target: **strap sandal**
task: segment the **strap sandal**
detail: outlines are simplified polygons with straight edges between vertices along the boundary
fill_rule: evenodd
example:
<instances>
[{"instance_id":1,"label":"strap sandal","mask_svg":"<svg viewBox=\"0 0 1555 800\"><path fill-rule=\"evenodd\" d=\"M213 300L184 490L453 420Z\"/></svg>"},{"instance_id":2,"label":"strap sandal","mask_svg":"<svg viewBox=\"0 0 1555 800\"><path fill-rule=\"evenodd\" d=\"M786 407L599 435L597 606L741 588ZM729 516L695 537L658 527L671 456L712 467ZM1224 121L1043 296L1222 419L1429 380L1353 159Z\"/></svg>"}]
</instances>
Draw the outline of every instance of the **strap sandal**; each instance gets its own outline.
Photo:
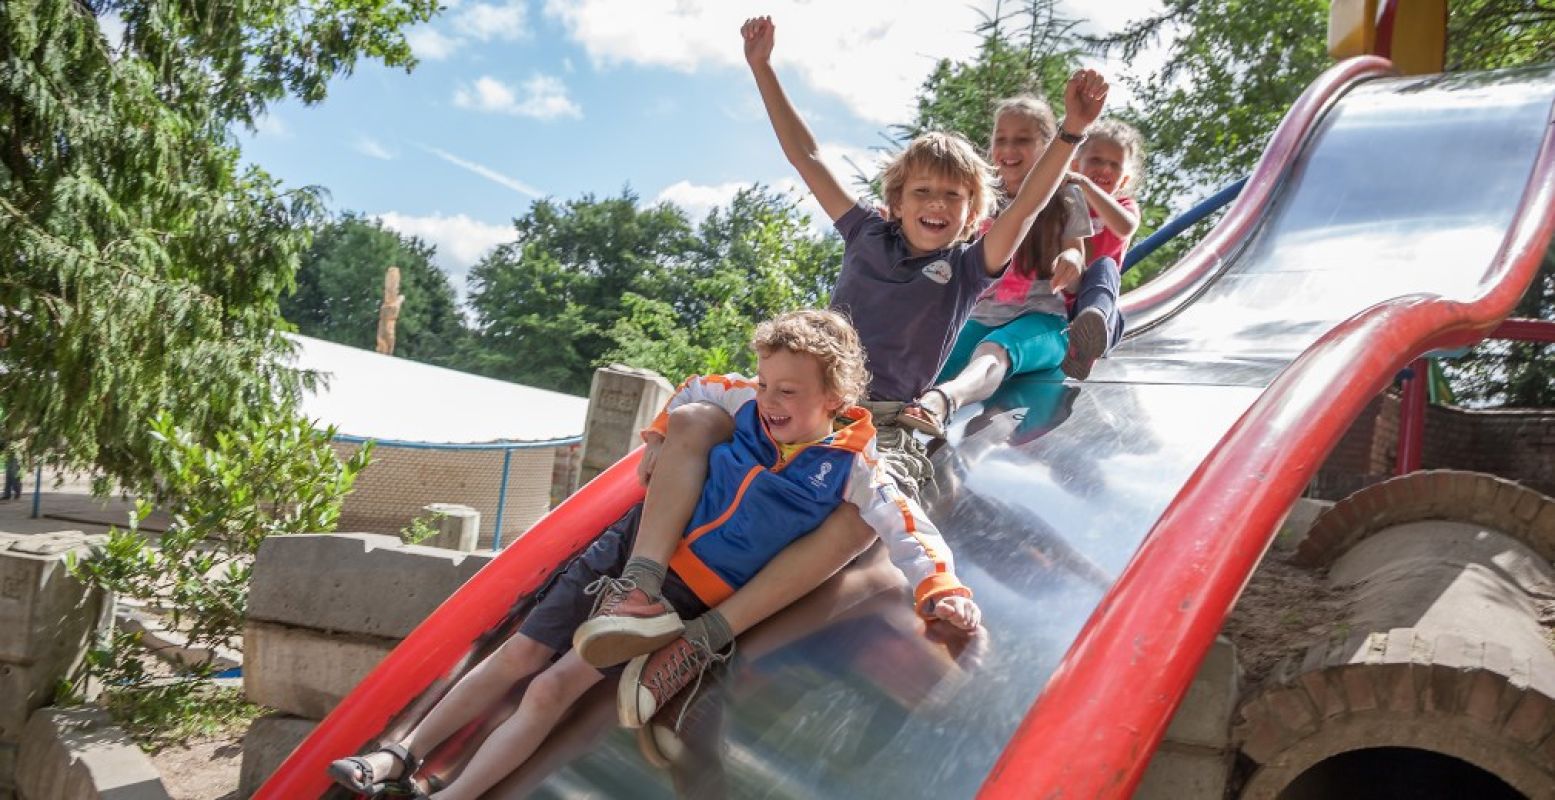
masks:
<instances>
[{"instance_id":1,"label":"strap sandal","mask_svg":"<svg viewBox=\"0 0 1555 800\"><path fill-rule=\"evenodd\" d=\"M897 422L903 427L926 434L935 439L945 438L945 422L956 412L956 405L950 396L940 388L934 387L926 391L923 397L933 394L939 395L947 411L942 415L923 405L922 398L905 404L897 416Z\"/></svg>"},{"instance_id":2,"label":"strap sandal","mask_svg":"<svg viewBox=\"0 0 1555 800\"><path fill-rule=\"evenodd\" d=\"M332 762L328 769L328 774L335 783L360 794L375 796L406 785L413 786L409 779L420 767L419 760L410 754L408 750L398 743L389 743L372 752L387 753L399 763L401 769L397 777L379 779L374 768L365 756L352 756Z\"/></svg>"}]
</instances>

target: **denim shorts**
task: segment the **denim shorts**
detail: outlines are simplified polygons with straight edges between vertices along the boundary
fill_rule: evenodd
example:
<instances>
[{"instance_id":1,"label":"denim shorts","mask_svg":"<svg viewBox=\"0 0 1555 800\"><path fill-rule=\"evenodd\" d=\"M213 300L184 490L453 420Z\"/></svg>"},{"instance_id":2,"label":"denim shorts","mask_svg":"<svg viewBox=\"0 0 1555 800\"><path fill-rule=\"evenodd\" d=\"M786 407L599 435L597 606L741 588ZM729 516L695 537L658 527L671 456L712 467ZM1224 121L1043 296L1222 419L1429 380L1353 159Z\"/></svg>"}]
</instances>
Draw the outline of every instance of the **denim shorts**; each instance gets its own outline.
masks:
<instances>
[{"instance_id":1,"label":"denim shorts","mask_svg":"<svg viewBox=\"0 0 1555 800\"><path fill-rule=\"evenodd\" d=\"M585 594L584 588L602 576L618 577L629 558L638 528L642 507L640 502L609 527L581 553L573 558L555 573L540 591L535 605L519 626L518 632L560 654L571 649L573 633L589 617L597 596ZM690 619L704 614L708 607L670 570L663 585L662 596L683 619Z\"/></svg>"}]
</instances>

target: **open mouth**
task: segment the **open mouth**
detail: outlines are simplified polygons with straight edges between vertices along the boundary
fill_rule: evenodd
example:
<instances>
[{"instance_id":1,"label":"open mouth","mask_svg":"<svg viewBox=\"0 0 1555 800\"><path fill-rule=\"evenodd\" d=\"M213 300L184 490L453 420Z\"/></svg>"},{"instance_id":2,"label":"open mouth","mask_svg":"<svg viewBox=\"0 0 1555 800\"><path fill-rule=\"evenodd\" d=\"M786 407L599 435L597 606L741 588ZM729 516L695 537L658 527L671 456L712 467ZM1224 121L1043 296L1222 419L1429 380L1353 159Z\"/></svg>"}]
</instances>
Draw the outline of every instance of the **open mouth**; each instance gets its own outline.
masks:
<instances>
[{"instance_id":1,"label":"open mouth","mask_svg":"<svg viewBox=\"0 0 1555 800\"><path fill-rule=\"evenodd\" d=\"M919 224L931 231L937 232L941 232L949 228L949 220L941 217L921 216L918 219Z\"/></svg>"},{"instance_id":2,"label":"open mouth","mask_svg":"<svg viewBox=\"0 0 1555 800\"><path fill-rule=\"evenodd\" d=\"M784 416L765 414L761 416L769 428L776 428L781 427L791 421L791 416Z\"/></svg>"}]
</instances>

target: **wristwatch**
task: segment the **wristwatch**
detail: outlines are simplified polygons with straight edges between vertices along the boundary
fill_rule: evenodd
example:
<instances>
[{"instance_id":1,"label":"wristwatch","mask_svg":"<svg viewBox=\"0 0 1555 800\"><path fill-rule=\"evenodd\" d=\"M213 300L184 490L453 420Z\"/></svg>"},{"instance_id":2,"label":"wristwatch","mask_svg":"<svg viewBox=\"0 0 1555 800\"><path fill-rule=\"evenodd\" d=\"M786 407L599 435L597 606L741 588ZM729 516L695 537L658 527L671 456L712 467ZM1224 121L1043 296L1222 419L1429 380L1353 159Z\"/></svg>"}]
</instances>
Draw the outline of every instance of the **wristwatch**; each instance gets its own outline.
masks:
<instances>
[{"instance_id":1,"label":"wristwatch","mask_svg":"<svg viewBox=\"0 0 1555 800\"><path fill-rule=\"evenodd\" d=\"M1068 132L1060 123L1057 133L1057 138L1066 143L1077 146L1084 142L1087 137L1085 134L1075 134Z\"/></svg>"}]
</instances>

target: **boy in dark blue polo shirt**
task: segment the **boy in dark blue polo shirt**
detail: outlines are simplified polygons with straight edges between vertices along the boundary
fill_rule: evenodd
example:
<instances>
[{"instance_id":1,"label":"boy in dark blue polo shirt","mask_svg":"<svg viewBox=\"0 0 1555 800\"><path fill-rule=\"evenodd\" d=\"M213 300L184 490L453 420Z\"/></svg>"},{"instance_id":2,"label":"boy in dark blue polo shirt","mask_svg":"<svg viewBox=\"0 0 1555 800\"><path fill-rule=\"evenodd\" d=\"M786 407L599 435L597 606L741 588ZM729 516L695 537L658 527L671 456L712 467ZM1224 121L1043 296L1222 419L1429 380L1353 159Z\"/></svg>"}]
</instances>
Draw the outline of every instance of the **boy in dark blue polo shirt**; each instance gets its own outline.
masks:
<instances>
[{"instance_id":1,"label":"boy in dark blue polo shirt","mask_svg":"<svg viewBox=\"0 0 1555 800\"><path fill-rule=\"evenodd\" d=\"M1108 85L1094 70L1077 71L1065 89L1065 119L1058 137L1032 168L1019 193L980 239L971 238L993 205L992 170L969 142L954 134L928 133L914 139L888 166L882 179L886 214L857 199L823 163L815 139L783 91L770 62L776 31L768 16L748 20L741 29L745 55L783 151L845 240L843 263L831 306L850 317L865 348L872 377L865 406L874 416L881 462L902 493L903 515L930 524L917 503L918 490L933 474L921 445L896 422L903 408L930 388L976 298L1000 274L1063 179L1074 150L1103 107ZM631 617L663 604L659 594L668 563L692 509L653 506L653 497L694 497L706 470L707 450L728 435L729 425L706 416L699 425L648 434L642 476L651 489L636 543L620 580L605 588L601 613L624 618L584 625L574 643L580 651L620 653L651 649L662 639L634 633ZM653 653L646 674L660 662L678 664L690 641L701 655L724 649L734 634L794 602L844 566L876 538L856 514L834 513L815 533L790 545L692 632ZM692 683L696 669L671 671L678 687Z\"/></svg>"}]
</instances>

